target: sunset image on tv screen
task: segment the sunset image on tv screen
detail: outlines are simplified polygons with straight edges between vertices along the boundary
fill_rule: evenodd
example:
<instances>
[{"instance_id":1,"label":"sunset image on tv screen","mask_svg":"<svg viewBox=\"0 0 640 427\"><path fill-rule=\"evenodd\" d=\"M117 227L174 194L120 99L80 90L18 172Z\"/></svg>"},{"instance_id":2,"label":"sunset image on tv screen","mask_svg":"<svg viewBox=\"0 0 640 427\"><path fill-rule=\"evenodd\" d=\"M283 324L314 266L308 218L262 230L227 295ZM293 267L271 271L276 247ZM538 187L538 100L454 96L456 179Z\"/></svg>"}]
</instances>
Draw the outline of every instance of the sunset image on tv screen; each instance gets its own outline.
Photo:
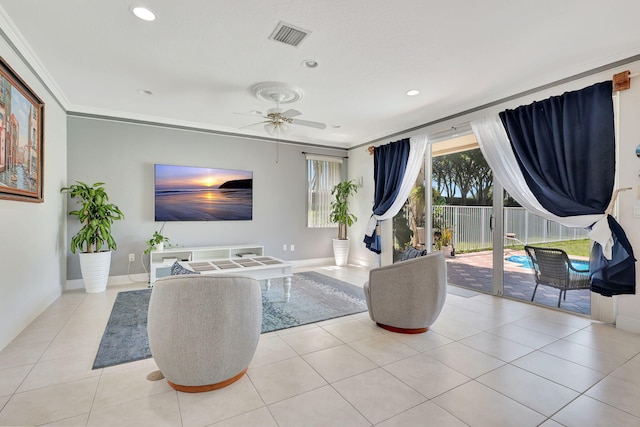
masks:
<instances>
[{"instance_id":1,"label":"sunset image on tv screen","mask_svg":"<svg viewBox=\"0 0 640 427\"><path fill-rule=\"evenodd\" d=\"M253 172L249 171L155 164L155 221L199 221L252 220L252 193Z\"/></svg>"}]
</instances>

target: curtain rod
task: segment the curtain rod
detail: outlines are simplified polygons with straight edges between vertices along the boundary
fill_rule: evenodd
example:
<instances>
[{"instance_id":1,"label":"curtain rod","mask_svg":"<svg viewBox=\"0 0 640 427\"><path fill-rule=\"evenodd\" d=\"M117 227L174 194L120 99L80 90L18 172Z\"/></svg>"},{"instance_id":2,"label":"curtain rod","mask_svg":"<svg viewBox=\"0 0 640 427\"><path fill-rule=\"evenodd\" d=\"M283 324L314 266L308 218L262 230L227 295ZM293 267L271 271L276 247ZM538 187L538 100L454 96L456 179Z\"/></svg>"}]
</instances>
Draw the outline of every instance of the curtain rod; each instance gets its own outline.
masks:
<instances>
[{"instance_id":1,"label":"curtain rod","mask_svg":"<svg viewBox=\"0 0 640 427\"><path fill-rule=\"evenodd\" d=\"M304 155L308 155L306 154L313 155L329 157L342 158L347 159L350 157L346 156L341 156L328 154L314 153L304 151L300 152Z\"/></svg>"}]
</instances>

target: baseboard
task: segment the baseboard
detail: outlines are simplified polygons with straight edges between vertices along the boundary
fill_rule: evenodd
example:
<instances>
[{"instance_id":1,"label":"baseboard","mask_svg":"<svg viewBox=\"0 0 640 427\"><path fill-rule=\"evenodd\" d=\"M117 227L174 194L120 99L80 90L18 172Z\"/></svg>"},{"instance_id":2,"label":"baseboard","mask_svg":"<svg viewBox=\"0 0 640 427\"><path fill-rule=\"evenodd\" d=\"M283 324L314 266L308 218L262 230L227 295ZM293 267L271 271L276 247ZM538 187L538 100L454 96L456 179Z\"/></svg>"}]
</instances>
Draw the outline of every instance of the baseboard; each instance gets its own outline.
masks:
<instances>
[{"instance_id":1,"label":"baseboard","mask_svg":"<svg viewBox=\"0 0 640 427\"><path fill-rule=\"evenodd\" d=\"M618 315L616 319L616 328L629 332L633 333L640 334L640 319L635 318L627 316L622 316Z\"/></svg>"},{"instance_id":2,"label":"baseboard","mask_svg":"<svg viewBox=\"0 0 640 427\"><path fill-rule=\"evenodd\" d=\"M107 284L107 288L111 287L124 285L128 285L132 283L138 283L146 285L148 284L148 279L149 277L147 273L139 273L135 274L114 276L109 276ZM84 283L82 279L74 279L72 280L67 280L65 286L65 291L78 290L84 290Z\"/></svg>"}]
</instances>

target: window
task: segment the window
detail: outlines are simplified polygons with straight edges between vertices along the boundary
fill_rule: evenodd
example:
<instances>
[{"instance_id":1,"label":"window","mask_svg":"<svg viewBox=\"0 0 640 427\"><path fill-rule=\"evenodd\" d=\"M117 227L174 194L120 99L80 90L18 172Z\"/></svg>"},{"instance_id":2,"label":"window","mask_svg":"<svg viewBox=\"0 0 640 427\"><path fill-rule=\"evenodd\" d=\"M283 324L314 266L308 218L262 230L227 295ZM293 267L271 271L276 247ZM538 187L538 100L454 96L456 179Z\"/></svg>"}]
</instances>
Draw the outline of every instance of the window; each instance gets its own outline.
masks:
<instances>
[{"instance_id":1,"label":"window","mask_svg":"<svg viewBox=\"0 0 640 427\"><path fill-rule=\"evenodd\" d=\"M332 188L341 181L341 168L342 160L339 158L311 155L307 155L307 227L312 228L333 227L337 226L329 221L330 205L333 199L331 193Z\"/></svg>"}]
</instances>

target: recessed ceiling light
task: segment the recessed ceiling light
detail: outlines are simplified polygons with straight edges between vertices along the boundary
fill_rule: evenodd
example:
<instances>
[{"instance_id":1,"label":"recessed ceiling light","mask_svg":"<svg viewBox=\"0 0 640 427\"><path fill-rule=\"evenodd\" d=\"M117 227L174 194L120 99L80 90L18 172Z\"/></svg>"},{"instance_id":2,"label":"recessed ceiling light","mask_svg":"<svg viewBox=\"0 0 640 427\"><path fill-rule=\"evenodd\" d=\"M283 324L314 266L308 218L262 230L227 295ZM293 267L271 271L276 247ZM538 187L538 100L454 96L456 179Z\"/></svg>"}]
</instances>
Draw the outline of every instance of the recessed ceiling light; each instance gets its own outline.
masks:
<instances>
[{"instance_id":1,"label":"recessed ceiling light","mask_svg":"<svg viewBox=\"0 0 640 427\"><path fill-rule=\"evenodd\" d=\"M149 90L143 89L139 89L137 92L144 95L153 95L153 92Z\"/></svg>"},{"instance_id":2,"label":"recessed ceiling light","mask_svg":"<svg viewBox=\"0 0 640 427\"><path fill-rule=\"evenodd\" d=\"M317 68L319 65L317 61L310 59L306 60L304 60L301 64L303 67L311 69Z\"/></svg>"},{"instance_id":3,"label":"recessed ceiling light","mask_svg":"<svg viewBox=\"0 0 640 427\"><path fill-rule=\"evenodd\" d=\"M144 7L133 7L132 9L132 13L137 17L140 19L147 21L153 21L157 18L156 17L155 13L148 9Z\"/></svg>"},{"instance_id":4,"label":"recessed ceiling light","mask_svg":"<svg viewBox=\"0 0 640 427\"><path fill-rule=\"evenodd\" d=\"M410 90L406 92L406 95L409 96L415 96L419 94L421 92L418 90Z\"/></svg>"}]
</instances>

